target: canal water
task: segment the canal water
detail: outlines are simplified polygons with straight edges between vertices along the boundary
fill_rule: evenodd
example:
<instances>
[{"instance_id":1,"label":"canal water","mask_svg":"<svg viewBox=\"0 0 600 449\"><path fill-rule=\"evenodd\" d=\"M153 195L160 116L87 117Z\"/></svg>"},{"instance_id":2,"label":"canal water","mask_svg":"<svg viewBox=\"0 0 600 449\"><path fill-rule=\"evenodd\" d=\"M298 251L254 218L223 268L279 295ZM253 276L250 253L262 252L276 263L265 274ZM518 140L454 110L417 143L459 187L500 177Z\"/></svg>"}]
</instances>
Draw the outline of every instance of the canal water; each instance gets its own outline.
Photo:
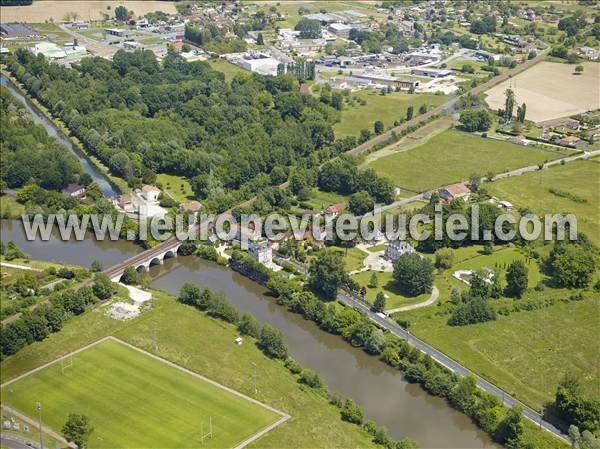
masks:
<instances>
[{"instance_id":1,"label":"canal water","mask_svg":"<svg viewBox=\"0 0 600 449\"><path fill-rule=\"evenodd\" d=\"M118 193L105 176L79 151L77 151L71 142L51 121L38 111L37 107L28 99L23 96L15 87L12 83L12 81L3 75L0 75L0 84L8 89L14 97L24 105L26 109L32 117L35 123L43 125L46 129L48 134L56 139L60 142L72 153L77 157L84 171L89 174L92 178L99 186L105 197L115 197Z\"/></svg>"},{"instance_id":2,"label":"canal water","mask_svg":"<svg viewBox=\"0 0 600 449\"><path fill-rule=\"evenodd\" d=\"M389 367L377 359L350 345L337 336L322 331L312 323L276 304L264 288L229 269L193 256L180 257L165 260L164 265L151 267L152 285L176 295L184 282L191 282L223 292L240 311L251 311L260 322L268 323L282 331L292 356L305 366L316 371L325 381L331 390L353 398L364 408L366 417L386 426L394 438L413 438L423 448L465 449L498 447L463 414L449 407L444 400L430 396L417 385L407 383L400 372ZM141 251L139 247L130 242L98 242L90 236L87 240L63 242L55 232L49 242L26 241L20 221L1 220L0 235L4 242L12 240L33 258L89 267L93 259L102 259L105 268Z\"/></svg>"}]
</instances>

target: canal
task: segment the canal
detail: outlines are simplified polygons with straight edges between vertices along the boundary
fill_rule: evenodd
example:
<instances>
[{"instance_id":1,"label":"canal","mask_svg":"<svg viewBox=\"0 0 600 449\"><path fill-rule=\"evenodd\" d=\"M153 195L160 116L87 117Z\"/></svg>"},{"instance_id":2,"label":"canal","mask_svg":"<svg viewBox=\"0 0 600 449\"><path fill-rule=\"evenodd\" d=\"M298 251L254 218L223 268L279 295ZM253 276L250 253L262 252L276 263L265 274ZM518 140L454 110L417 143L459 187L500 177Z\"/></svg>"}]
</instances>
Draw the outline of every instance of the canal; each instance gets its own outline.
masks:
<instances>
[{"instance_id":1,"label":"canal","mask_svg":"<svg viewBox=\"0 0 600 449\"><path fill-rule=\"evenodd\" d=\"M288 344L291 355L303 365L318 372L332 390L353 398L365 409L366 417L386 426L394 438L413 438L421 448L499 448L463 414L448 406L445 400L428 395L417 385L406 383L400 371L393 369L361 350L353 347L337 336L326 333L312 323L276 304L263 287L229 269L193 256L165 260L164 265L151 267L152 285L176 295L184 282L192 282L224 293L239 310L252 312L260 322L268 323L282 331ZM33 258L89 267L92 260L99 259L108 267L142 250L131 242L95 241L92 236L82 241L61 241L57 232L48 242L26 240L21 222L2 220L0 224L0 235L4 242L12 240Z\"/></svg>"}]
</instances>

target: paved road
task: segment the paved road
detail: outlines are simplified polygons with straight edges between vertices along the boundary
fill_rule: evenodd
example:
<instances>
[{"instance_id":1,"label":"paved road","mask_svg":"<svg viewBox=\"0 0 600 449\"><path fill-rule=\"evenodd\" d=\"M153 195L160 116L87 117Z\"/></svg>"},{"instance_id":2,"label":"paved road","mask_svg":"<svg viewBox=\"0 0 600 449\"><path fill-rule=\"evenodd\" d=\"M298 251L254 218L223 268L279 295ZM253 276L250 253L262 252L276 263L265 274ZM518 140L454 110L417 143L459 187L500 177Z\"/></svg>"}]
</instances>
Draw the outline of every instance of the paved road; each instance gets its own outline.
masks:
<instances>
[{"instance_id":1,"label":"paved road","mask_svg":"<svg viewBox=\"0 0 600 449\"><path fill-rule=\"evenodd\" d=\"M392 309L385 310L385 313L388 315L399 312L414 310L431 305L438 299L439 295L439 289L435 286L433 286L431 294L429 298L425 301L396 308Z\"/></svg>"},{"instance_id":2,"label":"paved road","mask_svg":"<svg viewBox=\"0 0 600 449\"><path fill-rule=\"evenodd\" d=\"M468 369L425 342L415 337L395 323L383 318L370 310L370 307L346 293L338 293L338 299L361 313L381 327L389 331L395 335L406 340L412 345L416 347L423 352L429 355L435 360L452 371L461 375L472 374ZM493 394L503 401L503 403L509 406L518 405L522 407L524 416L537 424L541 424L544 429L552 433L556 436L566 441L569 437L552 424L542 419L541 415L509 395L499 388L485 380L476 376L477 378L477 385L484 390Z\"/></svg>"},{"instance_id":3,"label":"paved road","mask_svg":"<svg viewBox=\"0 0 600 449\"><path fill-rule=\"evenodd\" d=\"M38 443L16 436L4 433L0 434L0 446L9 448L10 449L24 449L39 448L39 441Z\"/></svg>"}]
</instances>

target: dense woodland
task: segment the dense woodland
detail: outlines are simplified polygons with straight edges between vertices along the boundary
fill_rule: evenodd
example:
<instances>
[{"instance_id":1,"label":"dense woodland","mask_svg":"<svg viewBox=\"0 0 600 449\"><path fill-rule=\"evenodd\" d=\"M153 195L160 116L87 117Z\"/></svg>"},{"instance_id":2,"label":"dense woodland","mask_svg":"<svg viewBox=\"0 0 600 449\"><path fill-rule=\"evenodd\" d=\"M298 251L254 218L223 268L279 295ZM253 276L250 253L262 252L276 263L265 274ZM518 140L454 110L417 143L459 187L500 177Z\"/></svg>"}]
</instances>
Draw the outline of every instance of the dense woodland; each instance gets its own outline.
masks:
<instances>
[{"instance_id":1,"label":"dense woodland","mask_svg":"<svg viewBox=\"0 0 600 449\"><path fill-rule=\"evenodd\" d=\"M312 96L300 94L297 82L292 76L268 77L246 74L237 75L228 85L222 73L213 70L204 62L189 63L174 53L168 54L161 66L150 51L117 52L112 62L101 58L84 58L76 68L65 68L25 51L19 51L7 61L10 69L32 94L67 124L72 133L115 174L124 178L133 186L154 181L156 173L164 172L184 176L203 186L197 193L201 200L211 199L216 209L223 210L264 186L264 175L276 171L278 180L286 178L291 166L314 167L322 160L348 148L335 144L332 126L340 112Z\"/></svg>"}]
</instances>

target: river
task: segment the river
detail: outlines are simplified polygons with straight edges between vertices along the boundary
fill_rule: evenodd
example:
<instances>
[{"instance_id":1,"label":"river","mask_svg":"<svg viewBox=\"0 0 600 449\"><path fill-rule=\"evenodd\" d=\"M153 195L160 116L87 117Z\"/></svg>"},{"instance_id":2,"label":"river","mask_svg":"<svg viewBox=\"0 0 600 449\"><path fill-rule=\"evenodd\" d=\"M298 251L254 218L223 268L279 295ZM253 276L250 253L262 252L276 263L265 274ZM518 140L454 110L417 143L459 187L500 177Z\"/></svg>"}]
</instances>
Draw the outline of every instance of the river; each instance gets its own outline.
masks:
<instances>
[{"instance_id":1,"label":"river","mask_svg":"<svg viewBox=\"0 0 600 449\"><path fill-rule=\"evenodd\" d=\"M394 438L411 438L417 441L421 448L499 448L463 414L449 407L445 400L428 395L417 385L406 383L400 371L393 369L361 350L353 347L339 337L322 331L312 323L276 304L263 287L228 269L192 256L179 258L167 259L164 264L151 267L152 285L176 295L184 282L193 282L216 291L222 291L240 311L250 311L262 322L269 323L282 331L288 344L291 355L303 365L318 372L332 390L353 398L365 409L366 417L386 426ZM96 241L91 237L81 241L61 241L56 232L48 242L26 241L21 222L2 220L0 224L0 236L4 242L12 240L33 258L89 267L92 260L101 259L105 268L141 251L139 247L130 242Z\"/></svg>"},{"instance_id":2,"label":"river","mask_svg":"<svg viewBox=\"0 0 600 449\"><path fill-rule=\"evenodd\" d=\"M25 108L33 118L34 122L43 125L46 129L48 134L56 139L60 142L73 154L77 157L84 171L90 175L93 180L98 184L104 196L109 197L114 197L118 195L118 192L101 172L79 151L75 148L69 138L61 131L47 118L39 112L37 108L30 100L26 98L16 89L11 80L0 74L0 84L8 89L13 96L24 105Z\"/></svg>"}]
</instances>

